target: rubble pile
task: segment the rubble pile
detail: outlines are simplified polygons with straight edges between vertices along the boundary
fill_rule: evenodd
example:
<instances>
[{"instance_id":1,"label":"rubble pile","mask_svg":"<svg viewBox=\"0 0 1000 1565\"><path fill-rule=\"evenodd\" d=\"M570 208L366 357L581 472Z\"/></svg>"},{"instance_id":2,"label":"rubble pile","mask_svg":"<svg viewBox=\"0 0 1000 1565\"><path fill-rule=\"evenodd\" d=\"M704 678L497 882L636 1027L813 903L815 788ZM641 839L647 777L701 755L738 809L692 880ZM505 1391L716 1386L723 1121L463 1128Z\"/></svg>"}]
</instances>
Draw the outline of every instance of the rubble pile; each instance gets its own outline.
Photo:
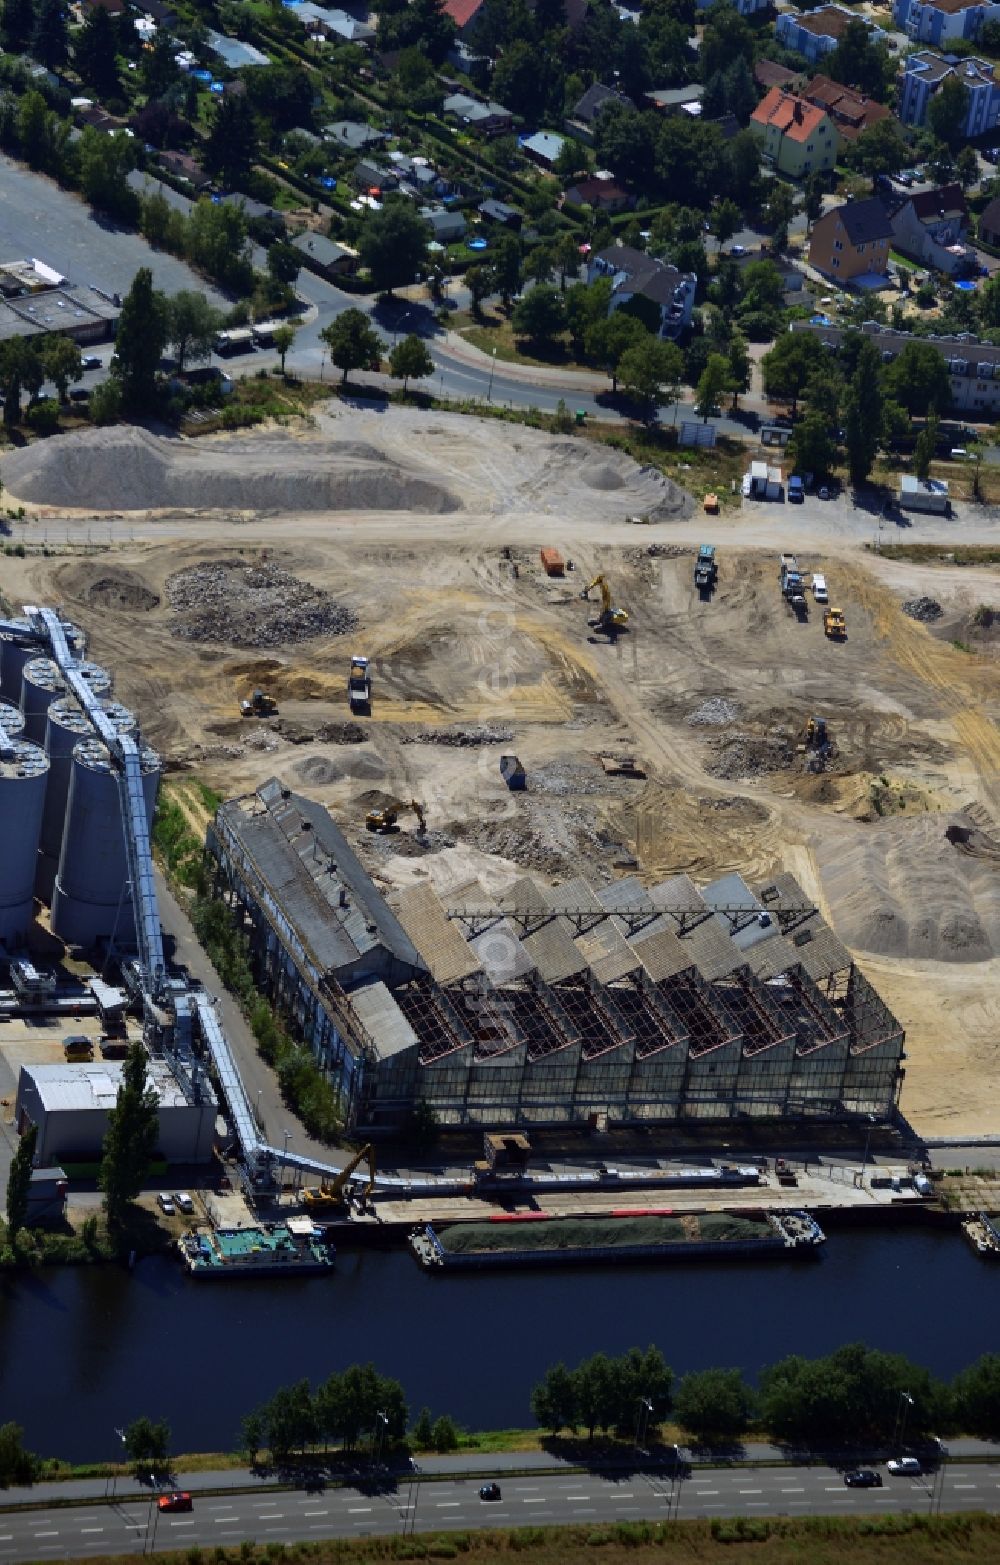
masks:
<instances>
[{"instance_id":1,"label":"rubble pile","mask_svg":"<svg viewBox=\"0 0 1000 1565\"><path fill-rule=\"evenodd\" d=\"M940 618L943 612L941 604L929 596L921 596L914 599L907 600L902 603L902 610L907 616L922 622L933 622Z\"/></svg>"},{"instance_id":2,"label":"rubble pile","mask_svg":"<svg viewBox=\"0 0 1000 1565\"><path fill-rule=\"evenodd\" d=\"M324 635L339 635L355 629L358 623L355 613L320 590L269 563L248 564L236 558L200 565L178 572L166 581L166 594L175 615L171 623L172 632L181 640L224 643L251 648L275 647Z\"/></svg>"}]
</instances>

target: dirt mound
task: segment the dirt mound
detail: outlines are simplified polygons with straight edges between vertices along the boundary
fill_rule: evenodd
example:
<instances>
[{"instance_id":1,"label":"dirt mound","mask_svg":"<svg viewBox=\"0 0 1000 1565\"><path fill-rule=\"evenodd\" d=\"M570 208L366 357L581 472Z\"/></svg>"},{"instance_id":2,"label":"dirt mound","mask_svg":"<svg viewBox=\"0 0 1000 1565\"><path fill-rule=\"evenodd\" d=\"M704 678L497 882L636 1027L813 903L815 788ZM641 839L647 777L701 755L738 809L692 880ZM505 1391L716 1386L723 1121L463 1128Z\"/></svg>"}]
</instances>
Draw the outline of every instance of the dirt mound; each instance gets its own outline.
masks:
<instances>
[{"instance_id":1,"label":"dirt mound","mask_svg":"<svg viewBox=\"0 0 1000 1565\"><path fill-rule=\"evenodd\" d=\"M622 474L610 464L605 462L592 462L583 469L583 481L590 487L597 490L607 492L618 490L624 486L625 480Z\"/></svg>"},{"instance_id":2,"label":"dirt mound","mask_svg":"<svg viewBox=\"0 0 1000 1565\"><path fill-rule=\"evenodd\" d=\"M128 612L149 612L159 606L160 598L138 579L123 571L116 571L102 576L82 593L83 600L91 607Z\"/></svg>"},{"instance_id":3,"label":"dirt mound","mask_svg":"<svg viewBox=\"0 0 1000 1565\"><path fill-rule=\"evenodd\" d=\"M12 454L2 465L3 483L16 498L37 504L99 510L214 509L249 511L411 510L428 514L460 510L460 501L445 488L363 443L295 439L289 436L191 441L163 438L126 426L75 433L32 445Z\"/></svg>"},{"instance_id":4,"label":"dirt mound","mask_svg":"<svg viewBox=\"0 0 1000 1565\"><path fill-rule=\"evenodd\" d=\"M690 726L702 726L723 727L736 720L740 711L738 704L719 696L708 698L687 716L686 721Z\"/></svg>"},{"instance_id":5,"label":"dirt mound","mask_svg":"<svg viewBox=\"0 0 1000 1565\"><path fill-rule=\"evenodd\" d=\"M871 826L859 844L846 850L843 841L823 843L817 850L817 862L838 933L850 946L878 954L952 962L979 962L1000 954L1000 869L992 858L969 855L961 828L969 824L960 818L950 820L936 814L910 821L896 820Z\"/></svg>"},{"instance_id":6,"label":"dirt mound","mask_svg":"<svg viewBox=\"0 0 1000 1565\"><path fill-rule=\"evenodd\" d=\"M170 628L182 640L225 643L247 647L266 647L305 640L321 635L339 635L357 627L358 621L353 612L307 583L268 563L249 565L238 558L190 567L166 579L167 598L177 613Z\"/></svg>"},{"instance_id":7,"label":"dirt mound","mask_svg":"<svg viewBox=\"0 0 1000 1565\"><path fill-rule=\"evenodd\" d=\"M921 596L915 599L905 600L901 606L903 612L909 617L925 623L936 621L942 616L943 610L941 605L938 601L926 596Z\"/></svg>"},{"instance_id":8,"label":"dirt mound","mask_svg":"<svg viewBox=\"0 0 1000 1565\"><path fill-rule=\"evenodd\" d=\"M745 734L737 734L710 741L717 754L704 768L710 776L728 780L738 780L750 777L758 777L789 768L794 764L795 756L793 748L787 740L775 735L757 737Z\"/></svg>"},{"instance_id":9,"label":"dirt mound","mask_svg":"<svg viewBox=\"0 0 1000 1565\"><path fill-rule=\"evenodd\" d=\"M376 754L350 751L343 755L311 755L296 763L291 770L297 783L314 787L327 786L347 778L374 780L384 778L386 771L385 766Z\"/></svg>"}]
</instances>

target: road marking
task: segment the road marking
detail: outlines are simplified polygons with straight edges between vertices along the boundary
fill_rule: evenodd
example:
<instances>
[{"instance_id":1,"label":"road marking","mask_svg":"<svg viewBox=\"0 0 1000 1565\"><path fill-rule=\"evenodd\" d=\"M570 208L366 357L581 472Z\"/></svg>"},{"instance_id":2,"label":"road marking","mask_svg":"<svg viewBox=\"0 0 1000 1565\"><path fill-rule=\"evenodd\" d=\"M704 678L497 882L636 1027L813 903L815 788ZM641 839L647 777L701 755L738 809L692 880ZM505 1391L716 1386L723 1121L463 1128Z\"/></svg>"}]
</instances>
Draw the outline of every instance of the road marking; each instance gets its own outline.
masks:
<instances>
[{"instance_id":1,"label":"road marking","mask_svg":"<svg viewBox=\"0 0 1000 1565\"><path fill-rule=\"evenodd\" d=\"M619 1499L634 1498L634 1491L624 1491L612 1497L617 1500Z\"/></svg>"},{"instance_id":2,"label":"road marking","mask_svg":"<svg viewBox=\"0 0 1000 1565\"><path fill-rule=\"evenodd\" d=\"M103 1533L104 1529L103 1527L85 1527L80 1529L82 1534L96 1534Z\"/></svg>"},{"instance_id":3,"label":"road marking","mask_svg":"<svg viewBox=\"0 0 1000 1565\"><path fill-rule=\"evenodd\" d=\"M329 1514L328 1510L313 1510L305 1511L302 1512L303 1517L325 1516Z\"/></svg>"},{"instance_id":4,"label":"road marking","mask_svg":"<svg viewBox=\"0 0 1000 1565\"><path fill-rule=\"evenodd\" d=\"M459 1508L462 1502L458 1501L453 1502L436 1502L436 1508Z\"/></svg>"},{"instance_id":5,"label":"road marking","mask_svg":"<svg viewBox=\"0 0 1000 1565\"><path fill-rule=\"evenodd\" d=\"M283 1513L260 1513L257 1520L275 1520L283 1518Z\"/></svg>"},{"instance_id":6,"label":"road marking","mask_svg":"<svg viewBox=\"0 0 1000 1565\"><path fill-rule=\"evenodd\" d=\"M229 1516L213 1518L214 1524L223 1524L239 1520L238 1517L234 1515L229 1515Z\"/></svg>"},{"instance_id":7,"label":"road marking","mask_svg":"<svg viewBox=\"0 0 1000 1565\"><path fill-rule=\"evenodd\" d=\"M836 1485L834 1486L825 1486L825 1492L842 1494L844 1485Z\"/></svg>"},{"instance_id":8,"label":"road marking","mask_svg":"<svg viewBox=\"0 0 1000 1565\"><path fill-rule=\"evenodd\" d=\"M58 1530L37 1532L32 1535L36 1538L41 1538L58 1536Z\"/></svg>"},{"instance_id":9,"label":"road marking","mask_svg":"<svg viewBox=\"0 0 1000 1565\"><path fill-rule=\"evenodd\" d=\"M803 1485L800 1487L782 1487L780 1492L784 1494L805 1493L805 1489Z\"/></svg>"},{"instance_id":10,"label":"road marking","mask_svg":"<svg viewBox=\"0 0 1000 1565\"><path fill-rule=\"evenodd\" d=\"M348 1508L348 1514L370 1513L373 1507L355 1507L353 1508Z\"/></svg>"},{"instance_id":11,"label":"road marking","mask_svg":"<svg viewBox=\"0 0 1000 1565\"><path fill-rule=\"evenodd\" d=\"M752 1489L741 1489L738 1491L740 1495L762 1494L762 1489L758 1488Z\"/></svg>"},{"instance_id":12,"label":"road marking","mask_svg":"<svg viewBox=\"0 0 1000 1565\"><path fill-rule=\"evenodd\" d=\"M196 1522L192 1519L180 1521L172 1520L170 1524L173 1527L193 1527ZM229 1518L226 1520L230 1520L233 1518Z\"/></svg>"},{"instance_id":13,"label":"road marking","mask_svg":"<svg viewBox=\"0 0 1000 1565\"><path fill-rule=\"evenodd\" d=\"M521 1503L526 1504L531 1504L546 1503L544 1496L537 1499L526 1499Z\"/></svg>"},{"instance_id":14,"label":"road marking","mask_svg":"<svg viewBox=\"0 0 1000 1565\"><path fill-rule=\"evenodd\" d=\"M569 1501L588 1500L592 1497L588 1494L584 1494L582 1495L567 1495L563 1497Z\"/></svg>"},{"instance_id":15,"label":"road marking","mask_svg":"<svg viewBox=\"0 0 1000 1565\"><path fill-rule=\"evenodd\" d=\"M538 1486L514 1486L514 1492L527 1493L538 1493Z\"/></svg>"},{"instance_id":16,"label":"road marking","mask_svg":"<svg viewBox=\"0 0 1000 1565\"><path fill-rule=\"evenodd\" d=\"M719 1495L719 1489L702 1489L695 1491L695 1498L698 1499L705 1497Z\"/></svg>"},{"instance_id":17,"label":"road marking","mask_svg":"<svg viewBox=\"0 0 1000 1565\"><path fill-rule=\"evenodd\" d=\"M951 1483L951 1489L976 1490L979 1486L973 1483Z\"/></svg>"}]
</instances>

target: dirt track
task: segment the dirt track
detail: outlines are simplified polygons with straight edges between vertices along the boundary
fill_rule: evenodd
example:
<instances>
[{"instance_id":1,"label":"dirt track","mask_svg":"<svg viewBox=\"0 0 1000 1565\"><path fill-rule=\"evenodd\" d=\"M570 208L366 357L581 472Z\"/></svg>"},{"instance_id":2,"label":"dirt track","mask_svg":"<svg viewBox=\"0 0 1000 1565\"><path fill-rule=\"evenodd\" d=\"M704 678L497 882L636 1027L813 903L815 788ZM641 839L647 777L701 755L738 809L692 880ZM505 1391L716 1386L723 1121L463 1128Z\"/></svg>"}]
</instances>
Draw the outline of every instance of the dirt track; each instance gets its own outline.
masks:
<instances>
[{"instance_id":1,"label":"dirt track","mask_svg":"<svg viewBox=\"0 0 1000 1565\"><path fill-rule=\"evenodd\" d=\"M459 535L452 516L350 514L324 526L292 514L271 525L267 559L357 614L358 630L257 650L176 641L166 578L203 561L259 559L260 539L222 521L172 522L178 537L1 562L0 585L13 602L56 600L89 631L93 656L116 669L116 695L139 711L149 743L223 792L246 790L273 773L327 804L386 886L428 876L448 895L477 879L492 892L525 868L554 879L584 873L599 883L635 867L650 880L684 869L700 880L736 868L750 879L791 868L868 970L909 1031L904 1111L925 1132L972 1135L996 1128L991 1099L1000 1049L1000 880L1000 741L993 641L981 636L972 653L952 647L977 602L1000 598L997 573L900 566L834 541L802 562L825 572L850 629L844 646L826 643L817 613L803 626L784 610L777 588L776 550L744 549L721 528L720 587L709 603L693 591L691 523L648 530L623 521L649 478L614 466L626 489L588 487L592 447L576 447L575 475L557 443L497 424L405 417L392 446L398 463L433 476L463 503ZM368 804L397 793L421 799L429 813L430 846L421 849L409 831L375 840L358 827ZM376 700L363 743L344 743L346 665L355 650L374 659ZM594 635L578 589L604 569L631 625L614 647ZM800 731L811 713L827 718L837 751L826 773L805 770ZM486 723L514 734L501 744L403 743L423 728L476 728ZM947 613L933 630L904 617L898 605L915 588L941 598ZM258 685L277 696L281 714L267 723L240 722L237 701ZM645 781L605 777L598 756L617 747L637 755L649 775ZM499 779L499 755L514 750L528 769L529 792L512 796ZM736 715L724 726L691 726L688 715L716 695L731 701ZM554 542L578 564L562 581L544 577L536 549ZM953 843L944 832L957 816L973 834Z\"/></svg>"}]
</instances>

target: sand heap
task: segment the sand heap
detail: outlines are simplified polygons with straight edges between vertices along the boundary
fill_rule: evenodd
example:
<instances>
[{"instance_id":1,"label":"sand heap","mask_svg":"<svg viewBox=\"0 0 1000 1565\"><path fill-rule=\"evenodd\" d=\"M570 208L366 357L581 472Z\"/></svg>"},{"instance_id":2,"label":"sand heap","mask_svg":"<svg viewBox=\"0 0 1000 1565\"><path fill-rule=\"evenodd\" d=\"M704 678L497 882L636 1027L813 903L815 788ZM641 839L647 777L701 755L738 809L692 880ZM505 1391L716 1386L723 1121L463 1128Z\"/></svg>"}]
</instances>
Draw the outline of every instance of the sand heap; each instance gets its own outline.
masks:
<instances>
[{"instance_id":1,"label":"sand heap","mask_svg":"<svg viewBox=\"0 0 1000 1565\"><path fill-rule=\"evenodd\" d=\"M4 460L0 474L11 497L34 504L92 510L214 509L244 511L406 510L434 514L461 509L461 502L444 487L361 442L298 439L280 435L235 438L167 439L131 426L82 431L35 443Z\"/></svg>"},{"instance_id":2,"label":"sand heap","mask_svg":"<svg viewBox=\"0 0 1000 1565\"><path fill-rule=\"evenodd\" d=\"M911 821L894 820L872 825L855 847L847 847L843 840L830 840L815 850L823 884L838 933L850 947L888 956L954 962L978 962L1000 954L1000 867L997 852L976 851L976 835L968 836L969 822L960 816L925 815Z\"/></svg>"}]
</instances>

